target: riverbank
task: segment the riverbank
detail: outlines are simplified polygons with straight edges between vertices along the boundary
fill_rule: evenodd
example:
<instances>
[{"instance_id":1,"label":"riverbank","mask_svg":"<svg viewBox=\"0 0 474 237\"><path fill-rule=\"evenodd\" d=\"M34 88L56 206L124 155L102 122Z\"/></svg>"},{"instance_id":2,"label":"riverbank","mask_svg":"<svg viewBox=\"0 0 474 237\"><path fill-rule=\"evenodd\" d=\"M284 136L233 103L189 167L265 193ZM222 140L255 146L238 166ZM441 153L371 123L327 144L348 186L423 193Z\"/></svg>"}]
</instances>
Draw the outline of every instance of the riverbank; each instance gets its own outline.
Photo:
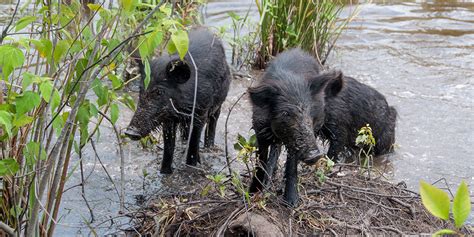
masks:
<instances>
[{"instance_id":1,"label":"riverbank","mask_svg":"<svg viewBox=\"0 0 474 237\"><path fill-rule=\"evenodd\" d=\"M385 179L382 174L373 170L370 177L357 166L340 164L335 166L323 182L314 167L302 167L300 179L300 199L299 206L293 209L286 206L282 199L282 175L277 175L267 192L246 198L246 193L241 192L247 188L241 184L248 184L249 176L244 174L241 183L234 177L226 177L218 184L207 178L196 182L201 186L188 194L161 196L148 202L144 208L134 214L136 229L141 235L162 236L176 235L181 236L195 235L202 236L247 236L250 232L250 236L333 235L386 235L431 234L443 228L455 228L449 223L440 221L428 213L422 205L418 194L408 189L404 183L392 184ZM468 235L474 232L464 227L463 232Z\"/></svg>"}]
</instances>

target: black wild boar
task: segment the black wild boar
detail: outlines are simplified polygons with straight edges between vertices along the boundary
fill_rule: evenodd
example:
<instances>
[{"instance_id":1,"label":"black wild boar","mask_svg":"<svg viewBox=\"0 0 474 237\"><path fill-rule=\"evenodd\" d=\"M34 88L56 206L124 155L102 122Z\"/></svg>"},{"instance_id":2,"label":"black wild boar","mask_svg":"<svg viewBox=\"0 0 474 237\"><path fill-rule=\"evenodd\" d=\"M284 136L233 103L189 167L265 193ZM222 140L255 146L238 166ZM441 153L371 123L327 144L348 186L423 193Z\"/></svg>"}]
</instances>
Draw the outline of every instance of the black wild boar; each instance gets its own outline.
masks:
<instances>
[{"instance_id":1,"label":"black wild boar","mask_svg":"<svg viewBox=\"0 0 474 237\"><path fill-rule=\"evenodd\" d=\"M358 129L367 124L371 125L377 143L375 149L376 155L388 152L394 142L394 134L396 115L395 109L389 106L384 97L374 89L359 82L352 78L343 76L341 72L333 72L321 73L321 67L313 57L299 49L292 49L278 55L269 65L259 85L248 89L253 108L253 126L257 136L259 165L249 191L254 192L261 190L266 181L271 178L272 173L276 165L281 144L285 146L288 152L285 169L285 177L286 181L284 195L286 201L291 205L296 205L298 200L297 185L297 165L300 160L311 165L325 155L317 145L316 137L320 135L323 139L327 139L330 145L328 155L335 160L344 148L355 148L355 141Z\"/></svg>"},{"instance_id":2,"label":"black wild boar","mask_svg":"<svg viewBox=\"0 0 474 237\"><path fill-rule=\"evenodd\" d=\"M151 71L151 78L148 88L144 89L143 82L145 75L143 62L139 62L142 79L137 109L125 133L129 137L134 140L142 138L158 127L162 126L164 141L164 154L160 173L172 174L172 163L175 144L176 132L178 127L185 129L190 127L191 116L195 90L195 70L189 53L191 54L198 69L198 82L193 131L192 129L186 163L190 165L195 165L200 162L199 151L199 142L203 127L207 124L205 134L205 146L209 147L214 145L215 130L221 106L227 95L230 83L231 75L226 61L225 54L221 41L212 33L205 28L200 27L189 30L189 50L182 62L177 54L171 55L165 54L150 61Z\"/></svg>"}]
</instances>

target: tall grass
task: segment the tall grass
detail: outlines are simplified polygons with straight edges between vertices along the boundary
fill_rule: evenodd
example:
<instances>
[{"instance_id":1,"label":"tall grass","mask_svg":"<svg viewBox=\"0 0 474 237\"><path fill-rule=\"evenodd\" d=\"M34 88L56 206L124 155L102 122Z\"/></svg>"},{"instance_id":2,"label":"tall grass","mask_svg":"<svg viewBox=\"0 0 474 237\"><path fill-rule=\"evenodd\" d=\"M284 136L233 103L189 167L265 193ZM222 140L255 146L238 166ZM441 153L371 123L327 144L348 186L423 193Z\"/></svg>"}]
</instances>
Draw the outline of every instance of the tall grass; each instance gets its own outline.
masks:
<instances>
[{"instance_id":1,"label":"tall grass","mask_svg":"<svg viewBox=\"0 0 474 237\"><path fill-rule=\"evenodd\" d=\"M259 32L260 38L258 49L254 63L257 68L264 68L266 62L283 50L293 47L299 47L311 53L319 60L321 64L324 64L341 32L355 15L355 11L347 18L343 19L339 19L339 15L345 6L338 0L256 0L256 2L260 16Z\"/></svg>"}]
</instances>

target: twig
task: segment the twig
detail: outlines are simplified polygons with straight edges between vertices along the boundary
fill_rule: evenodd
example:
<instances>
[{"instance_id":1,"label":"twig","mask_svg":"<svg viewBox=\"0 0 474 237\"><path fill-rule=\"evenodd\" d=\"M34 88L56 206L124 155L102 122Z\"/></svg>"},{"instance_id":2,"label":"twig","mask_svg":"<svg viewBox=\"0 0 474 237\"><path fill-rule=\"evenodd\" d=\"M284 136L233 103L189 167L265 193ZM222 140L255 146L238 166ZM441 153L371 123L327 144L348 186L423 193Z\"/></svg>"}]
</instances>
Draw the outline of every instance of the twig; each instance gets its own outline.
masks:
<instances>
[{"instance_id":1,"label":"twig","mask_svg":"<svg viewBox=\"0 0 474 237\"><path fill-rule=\"evenodd\" d=\"M99 114L105 118L111 125L115 134L118 143L120 158L120 165L121 183L120 202L120 212L124 212L124 195L125 197L124 190L124 186L125 174L124 176L125 161L120 134L117 128L110 118L105 114L99 110Z\"/></svg>"},{"instance_id":2,"label":"twig","mask_svg":"<svg viewBox=\"0 0 474 237\"><path fill-rule=\"evenodd\" d=\"M9 23L6 25L0 37L0 45L2 44L4 39L8 34L7 34L9 29L13 23L15 17L17 13L20 2L20 0L18 0L14 10L14 12L10 19Z\"/></svg>"},{"instance_id":3,"label":"twig","mask_svg":"<svg viewBox=\"0 0 474 237\"><path fill-rule=\"evenodd\" d=\"M0 229L4 231L5 232L10 236L15 236L16 234L15 235L15 230L0 220Z\"/></svg>"},{"instance_id":4,"label":"twig","mask_svg":"<svg viewBox=\"0 0 474 237\"><path fill-rule=\"evenodd\" d=\"M90 142L96 157L104 170L107 176L113 185L114 188L116 192L118 197L120 198L120 194L118 190L116 185L111 176L106 168L98 155L95 145L95 142L92 140L90 140Z\"/></svg>"},{"instance_id":5,"label":"twig","mask_svg":"<svg viewBox=\"0 0 474 237\"><path fill-rule=\"evenodd\" d=\"M450 193L452 199L454 196L446 179L443 177L432 183L432 185L434 185L439 182L443 181L446 186L447 191Z\"/></svg>"},{"instance_id":6,"label":"twig","mask_svg":"<svg viewBox=\"0 0 474 237\"><path fill-rule=\"evenodd\" d=\"M232 174L232 172L230 159L228 149L228 121L231 114L235 106L247 92L243 92L238 98L232 105L229 109L226 119L225 124L225 129L224 133L225 139L224 141L225 145L225 156L228 169L230 177Z\"/></svg>"},{"instance_id":7,"label":"twig","mask_svg":"<svg viewBox=\"0 0 474 237\"><path fill-rule=\"evenodd\" d=\"M230 220L235 216L241 211L242 211L242 207L238 207L232 212L221 226L216 233L215 237L219 237L223 236L223 233L227 226Z\"/></svg>"},{"instance_id":8,"label":"twig","mask_svg":"<svg viewBox=\"0 0 474 237\"><path fill-rule=\"evenodd\" d=\"M406 235L401 231L393 227L385 226L381 226L383 227L371 227L372 229L385 230L389 230L395 232L401 236L402 236Z\"/></svg>"},{"instance_id":9,"label":"twig","mask_svg":"<svg viewBox=\"0 0 474 237\"><path fill-rule=\"evenodd\" d=\"M189 55L195 71L195 79L194 92L193 105L191 114L191 118L188 136L187 145L185 151L185 156L188 157L189 148L190 146L191 138L193 134L194 124L195 110L197 99L198 78L198 69L191 52L187 51L188 55ZM198 157L194 157L195 159Z\"/></svg>"},{"instance_id":10,"label":"twig","mask_svg":"<svg viewBox=\"0 0 474 237\"><path fill-rule=\"evenodd\" d=\"M89 223L93 223L95 219L94 216L92 208L90 206L85 194L85 184L84 173L83 164L82 153L82 149L79 150L80 165L80 169L81 183L82 183L81 188L81 195L89 211L91 218Z\"/></svg>"},{"instance_id":11,"label":"twig","mask_svg":"<svg viewBox=\"0 0 474 237\"><path fill-rule=\"evenodd\" d=\"M409 209L410 213L413 218L415 218L416 214L413 208L414 207L402 201L397 198L393 197L388 197L388 200L393 201Z\"/></svg>"}]
</instances>

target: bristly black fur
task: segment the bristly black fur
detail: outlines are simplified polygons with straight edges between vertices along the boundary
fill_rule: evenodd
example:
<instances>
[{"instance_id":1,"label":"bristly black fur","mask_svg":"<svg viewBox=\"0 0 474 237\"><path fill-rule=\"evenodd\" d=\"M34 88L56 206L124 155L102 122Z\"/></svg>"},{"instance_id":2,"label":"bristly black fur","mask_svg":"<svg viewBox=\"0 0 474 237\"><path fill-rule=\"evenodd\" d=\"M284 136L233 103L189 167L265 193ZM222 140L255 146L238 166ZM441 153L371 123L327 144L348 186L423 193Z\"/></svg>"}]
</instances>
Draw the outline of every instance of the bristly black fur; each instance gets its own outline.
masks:
<instances>
[{"instance_id":1,"label":"bristly black fur","mask_svg":"<svg viewBox=\"0 0 474 237\"><path fill-rule=\"evenodd\" d=\"M259 167L251 185L250 192L260 191L265 183L270 177L275 166L278 154L281 145L285 145L288 150L285 175L286 180L285 198L291 206L297 204L297 162L301 160L307 163L312 163L324 156L320 151L316 141L316 136L321 135L320 137L328 140L330 145L328 156L336 160L344 149L355 149L355 141L358 129L369 123L378 142L375 147L375 155L389 152L394 142L396 111L386 103L385 97L374 89L357 81L353 78L344 76L340 71L321 73L321 67L313 57L299 49L292 49L278 55L270 64L258 85L249 89L250 98L253 105L253 127L257 134Z\"/></svg>"},{"instance_id":2,"label":"bristly black fur","mask_svg":"<svg viewBox=\"0 0 474 237\"><path fill-rule=\"evenodd\" d=\"M230 71L226 61L225 53L221 41L205 27L197 27L189 30L189 50L182 62L177 54L171 55L165 54L150 60L151 76L148 88L144 89L145 70L142 62L138 61L142 77L138 107L125 134L136 139L147 135L158 126L162 126L164 139L164 156L161 169L161 173L172 173L171 165L173 156L176 131L178 127L189 128L193 106L196 72L190 56L191 54L198 69L198 83L193 130L191 135L190 145L186 164L195 165L200 162L199 153L199 140L202 129L207 124L205 140L205 147L214 146L215 127L220 113L221 105L224 101L228 93L231 77Z\"/></svg>"}]
</instances>

